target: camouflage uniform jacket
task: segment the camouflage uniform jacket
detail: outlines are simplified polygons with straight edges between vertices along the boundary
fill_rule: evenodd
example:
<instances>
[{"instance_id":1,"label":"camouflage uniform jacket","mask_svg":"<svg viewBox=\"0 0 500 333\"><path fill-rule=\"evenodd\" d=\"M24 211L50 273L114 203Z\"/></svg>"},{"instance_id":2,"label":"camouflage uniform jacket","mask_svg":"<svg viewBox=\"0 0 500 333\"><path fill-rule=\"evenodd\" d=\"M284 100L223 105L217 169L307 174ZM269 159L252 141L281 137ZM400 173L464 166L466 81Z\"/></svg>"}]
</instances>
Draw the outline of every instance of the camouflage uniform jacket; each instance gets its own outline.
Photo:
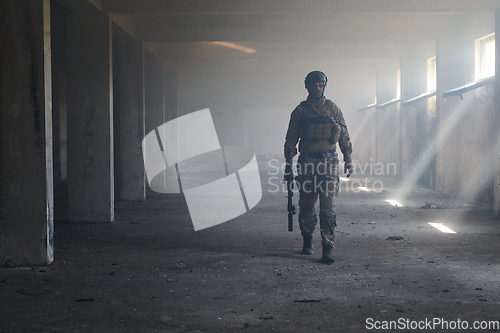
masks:
<instances>
[{"instance_id":1,"label":"camouflage uniform jacket","mask_svg":"<svg viewBox=\"0 0 500 333\"><path fill-rule=\"evenodd\" d=\"M328 137L328 133L322 136L326 129L320 125L314 125L322 122L322 119L333 120L340 128L340 134L338 137L338 142L345 159L350 157L352 153L352 146L345 121L342 112L338 106L330 100L323 98L316 103L308 100L301 102L292 112L285 140L285 153L290 152L292 156L296 155L297 151L295 147L300 138L299 147L299 151L303 153L309 153L331 151L336 150L336 142L332 142ZM311 129L314 132L322 132L311 135ZM312 127L307 125L313 124ZM310 139L311 136L316 138Z\"/></svg>"}]
</instances>

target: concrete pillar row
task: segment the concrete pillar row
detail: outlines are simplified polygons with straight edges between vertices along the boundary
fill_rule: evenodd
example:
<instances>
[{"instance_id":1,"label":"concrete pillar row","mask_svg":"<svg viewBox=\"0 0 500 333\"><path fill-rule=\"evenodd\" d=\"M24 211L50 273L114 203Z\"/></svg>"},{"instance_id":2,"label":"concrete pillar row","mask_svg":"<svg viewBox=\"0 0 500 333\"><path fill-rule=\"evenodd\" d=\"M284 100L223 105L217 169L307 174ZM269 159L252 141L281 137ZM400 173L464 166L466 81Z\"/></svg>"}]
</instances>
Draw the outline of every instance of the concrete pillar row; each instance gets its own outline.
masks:
<instances>
[{"instance_id":1,"label":"concrete pillar row","mask_svg":"<svg viewBox=\"0 0 500 333\"><path fill-rule=\"evenodd\" d=\"M144 82L143 72L144 68L144 52L142 43L129 37L113 39L113 71L114 111L115 159L116 163L115 168L116 179L115 183L116 199L120 201L145 201L145 177L142 147L142 141L145 135Z\"/></svg>"},{"instance_id":2,"label":"concrete pillar row","mask_svg":"<svg viewBox=\"0 0 500 333\"><path fill-rule=\"evenodd\" d=\"M1 0L0 5L0 103L0 199L0 265L15 266L48 265L53 261L53 171L52 148L52 111L50 33L50 0Z\"/></svg>"},{"instance_id":3,"label":"concrete pillar row","mask_svg":"<svg viewBox=\"0 0 500 333\"><path fill-rule=\"evenodd\" d=\"M68 13L67 24L68 74L67 83L68 165L68 221L73 222L112 222L114 218L113 111L112 58L112 23L109 13L96 12L78 13Z\"/></svg>"}]
</instances>

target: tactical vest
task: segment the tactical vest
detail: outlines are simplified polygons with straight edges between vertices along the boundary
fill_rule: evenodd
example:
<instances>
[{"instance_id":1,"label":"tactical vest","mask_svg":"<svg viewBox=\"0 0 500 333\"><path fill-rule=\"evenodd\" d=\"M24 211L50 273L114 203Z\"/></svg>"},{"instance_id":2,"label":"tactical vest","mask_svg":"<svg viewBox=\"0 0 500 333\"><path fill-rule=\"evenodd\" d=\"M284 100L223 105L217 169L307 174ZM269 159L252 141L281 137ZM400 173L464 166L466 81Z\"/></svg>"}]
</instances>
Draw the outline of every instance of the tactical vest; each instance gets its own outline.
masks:
<instances>
[{"instance_id":1,"label":"tactical vest","mask_svg":"<svg viewBox=\"0 0 500 333\"><path fill-rule=\"evenodd\" d=\"M318 111L307 103L301 103L303 108L309 111L310 116L306 117L305 118L299 131L299 136L304 139L309 140L328 140L332 144L336 144L339 140L341 129L340 127L333 118L333 112L329 112L332 116L329 116ZM331 111L333 109L332 105L326 104L327 111Z\"/></svg>"}]
</instances>

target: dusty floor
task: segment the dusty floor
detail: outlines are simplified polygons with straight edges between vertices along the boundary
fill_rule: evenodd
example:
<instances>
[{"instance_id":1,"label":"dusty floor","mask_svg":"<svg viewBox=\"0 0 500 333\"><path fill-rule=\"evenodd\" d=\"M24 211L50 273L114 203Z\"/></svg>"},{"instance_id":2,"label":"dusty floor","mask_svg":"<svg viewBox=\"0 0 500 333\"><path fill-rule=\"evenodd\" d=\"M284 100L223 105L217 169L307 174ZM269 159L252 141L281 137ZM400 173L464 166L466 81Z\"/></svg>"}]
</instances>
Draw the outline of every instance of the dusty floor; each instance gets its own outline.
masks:
<instances>
[{"instance_id":1,"label":"dusty floor","mask_svg":"<svg viewBox=\"0 0 500 333\"><path fill-rule=\"evenodd\" d=\"M141 204L117 204L116 222L111 224L79 224L57 223L55 231L55 262L48 267L0 268L0 332L327 332L363 332L399 319L399 332L472 331L473 321L500 321L500 221L493 219L489 208L436 199L430 190L416 189L402 207L394 207L384 201L393 195L397 185L385 178L382 193L343 191L338 198L338 224L335 253L336 261L330 265L319 262L320 253L319 230L315 236L315 255L300 255L301 239L296 216L294 233L287 232L286 198L283 193L268 193L271 188L264 180L264 196L260 204L247 214L217 226L194 233L185 201L181 196L148 193L148 200ZM441 330L444 324L422 326L424 320L446 320L451 327L468 324L469 330ZM427 222L441 222L458 233L445 234L430 226ZM438 203L444 209L421 209L426 202ZM419 324L422 330L410 330Z\"/></svg>"}]
</instances>

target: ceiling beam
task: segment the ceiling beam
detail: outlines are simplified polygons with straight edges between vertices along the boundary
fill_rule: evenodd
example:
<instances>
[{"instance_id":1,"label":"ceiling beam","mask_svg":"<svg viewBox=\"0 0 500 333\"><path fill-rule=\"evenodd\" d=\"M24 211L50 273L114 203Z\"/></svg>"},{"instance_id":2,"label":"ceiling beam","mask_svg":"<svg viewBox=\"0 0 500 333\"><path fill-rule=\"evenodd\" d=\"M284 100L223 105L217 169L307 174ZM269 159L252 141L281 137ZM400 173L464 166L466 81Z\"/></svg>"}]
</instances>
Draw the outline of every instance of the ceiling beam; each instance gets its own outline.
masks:
<instances>
[{"instance_id":1,"label":"ceiling beam","mask_svg":"<svg viewBox=\"0 0 500 333\"><path fill-rule=\"evenodd\" d=\"M137 40L139 36L138 37L137 28L137 22L136 18L132 15L120 14L111 14L111 18L114 23L116 24L132 37Z\"/></svg>"}]
</instances>

